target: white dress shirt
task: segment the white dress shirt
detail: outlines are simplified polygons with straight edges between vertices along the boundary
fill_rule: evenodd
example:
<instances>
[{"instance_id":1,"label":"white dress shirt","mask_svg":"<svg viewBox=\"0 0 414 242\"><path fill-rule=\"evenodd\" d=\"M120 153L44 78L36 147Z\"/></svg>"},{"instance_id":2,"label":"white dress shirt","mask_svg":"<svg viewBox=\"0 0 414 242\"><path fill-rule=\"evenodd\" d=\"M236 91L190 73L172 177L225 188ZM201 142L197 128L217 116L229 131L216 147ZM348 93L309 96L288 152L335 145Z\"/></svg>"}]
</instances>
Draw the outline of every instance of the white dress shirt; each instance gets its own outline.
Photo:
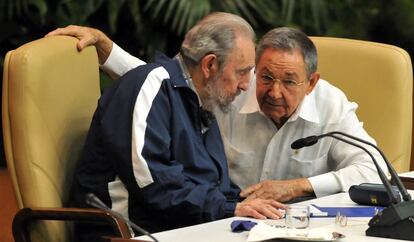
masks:
<instances>
[{"instance_id":1,"label":"white dress shirt","mask_svg":"<svg viewBox=\"0 0 414 242\"><path fill-rule=\"evenodd\" d=\"M348 101L344 93L324 80L319 80L313 91L305 97L295 112L279 130L269 117L267 117L261 112L256 98L255 85L246 93L247 99L243 106L237 107L229 114L222 115L218 117L226 153L229 163L231 180L243 188L267 179L288 179L308 177L316 196L323 196L343 191L347 191L351 185L367 182L380 182L376 169L369 155L360 149L329 137L321 139L315 145L297 150L293 150L290 146L292 142L298 139L313 135L318 135L333 131L339 131L353 135L365 140L376 143L363 128L363 124L359 121L355 113L358 105ZM378 153L371 148L365 147L372 152L383 169L387 168Z\"/></svg>"},{"instance_id":2,"label":"white dress shirt","mask_svg":"<svg viewBox=\"0 0 414 242\"><path fill-rule=\"evenodd\" d=\"M255 78L251 79L249 90L237 96L230 113L217 115L218 120L222 134L226 155L228 160L231 180L243 188L255 184L266 179L288 179L308 177L317 197L348 190L351 185L367 182L380 182L378 174L372 160L363 150L329 137L321 139L315 145L297 150L292 150L290 146L292 142L298 139L312 135L317 135L333 131L341 131L375 143L363 128L363 124L358 119L355 113L358 105L348 101L344 93L324 80L320 80L312 92L306 96L296 111L279 130L270 119L261 113L256 99ZM126 52L114 43L113 48L107 60L101 67L110 73L111 77L119 77L135 67L146 63ZM370 147L366 147L372 152L382 168L386 172L386 167L379 154Z\"/></svg>"},{"instance_id":3,"label":"white dress shirt","mask_svg":"<svg viewBox=\"0 0 414 242\"><path fill-rule=\"evenodd\" d=\"M104 64L101 65L102 70L109 74L112 79L116 79L123 75L130 70L138 66L146 64L147 63L131 55L118 46L116 43L113 43L112 49L109 56L108 57Z\"/></svg>"}]
</instances>

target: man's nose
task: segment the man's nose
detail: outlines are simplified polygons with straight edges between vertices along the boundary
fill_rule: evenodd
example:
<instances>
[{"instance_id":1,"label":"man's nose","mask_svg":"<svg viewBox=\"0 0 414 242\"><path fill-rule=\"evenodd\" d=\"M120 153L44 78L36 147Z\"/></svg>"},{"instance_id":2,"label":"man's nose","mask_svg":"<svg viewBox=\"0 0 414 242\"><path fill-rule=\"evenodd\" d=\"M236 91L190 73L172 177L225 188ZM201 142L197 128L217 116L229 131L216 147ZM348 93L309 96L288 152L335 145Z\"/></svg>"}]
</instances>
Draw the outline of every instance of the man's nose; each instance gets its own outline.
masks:
<instances>
[{"instance_id":1,"label":"man's nose","mask_svg":"<svg viewBox=\"0 0 414 242\"><path fill-rule=\"evenodd\" d=\"M250 78L246 78L240 82L238 86L238 89L245 91L247 91L250 83Z\"/></svg>"},{"instance_id":2,"label":"man's nose","mask_svg":"<svg viewBox=\"0 0 414 242\"><path fill-rule=\"evenodd\" d=\"M282 96L282 86L281 82L275 82L269 89L268 94L272 97L276 99L281 98L282 98L283 94Z\"/></svg>"}]
</instances>

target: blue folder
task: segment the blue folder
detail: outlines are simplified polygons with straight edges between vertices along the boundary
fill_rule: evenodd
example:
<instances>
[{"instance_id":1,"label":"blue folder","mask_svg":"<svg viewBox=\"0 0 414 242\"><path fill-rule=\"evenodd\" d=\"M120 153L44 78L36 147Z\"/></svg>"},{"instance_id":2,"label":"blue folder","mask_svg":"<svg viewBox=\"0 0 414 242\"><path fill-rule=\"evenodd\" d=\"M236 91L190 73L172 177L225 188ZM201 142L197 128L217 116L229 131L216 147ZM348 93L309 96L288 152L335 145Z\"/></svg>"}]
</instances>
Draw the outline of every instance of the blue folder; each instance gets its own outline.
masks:
<instances>
[{"instance_id":1,"label":"blue folder","mask_svg":"<svg viewBox=\"0 0 414 242\"><path fill-rule=\"evenodd\" d=\"M385 208L383 207L376 206L356 207L328 207L318 206L313 204L311 205L323 212L327 212L327 217L336 217L336 216L338 212L342 215L349 217L373 217L376 213L376 209L377 211L381 211Z\"/></svg>"}]
</instances>

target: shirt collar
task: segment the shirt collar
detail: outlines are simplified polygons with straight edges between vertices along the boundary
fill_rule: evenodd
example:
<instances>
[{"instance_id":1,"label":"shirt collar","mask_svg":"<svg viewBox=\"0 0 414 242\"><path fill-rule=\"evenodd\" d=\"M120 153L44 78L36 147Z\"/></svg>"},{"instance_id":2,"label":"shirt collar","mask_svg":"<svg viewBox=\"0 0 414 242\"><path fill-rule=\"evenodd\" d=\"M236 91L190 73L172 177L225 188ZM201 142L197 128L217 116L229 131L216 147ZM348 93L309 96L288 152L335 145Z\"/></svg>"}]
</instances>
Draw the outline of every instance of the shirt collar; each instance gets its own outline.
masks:
<instances>
[{"instance_id":1,"label":"shirt collar","mask_svg":"<svg viewBox=\"0 0 414 242\"><path fill-rule=\"evenodd\" d=\"M194 91L198 99L200 106L202 106L202 103L198 93L195 87L191 76L186 65L185 64L180 53L175 56L176 61L177 60L182 73L183 77L191 90Z\"/></svg>"},{"instance_id":2,"label":"shirt collar","mask_svg":"<svg viewBox=\"0 0 414 242\"><path fill-rule=\"evenodd\" d=\"M301 118L307 121L314 123L320 123L319 115L318 114L316 104L316 97L315 90L313 90L310 94L306 95L305 96L303 100L299 105L297 109L294 114L290 117L288 121L293 121L300 117Z\"/></svg>"},{"instance_id":3,"label":"shirt collar","mask_svg":"<svg viewBox=\"0 0 414 242\"><path fill-rule=\"evenodd\" d=\"M299 117L307 121L315 123L319 123L320 121L317 110L316 103L316 96L315 92L316 86L315 89L309 94L305 96L303 100L299 105L296 111L292 115L289 119L288 122L297 120ZM254 84L249 90L247 94L246 102L245 103L240 110L240 113L243 114L255 113L256 112L261 113L260 107L257 100L256 93L256 85ZM255 77L254 80L255 83Z\"/></svg>"}]
</instances>

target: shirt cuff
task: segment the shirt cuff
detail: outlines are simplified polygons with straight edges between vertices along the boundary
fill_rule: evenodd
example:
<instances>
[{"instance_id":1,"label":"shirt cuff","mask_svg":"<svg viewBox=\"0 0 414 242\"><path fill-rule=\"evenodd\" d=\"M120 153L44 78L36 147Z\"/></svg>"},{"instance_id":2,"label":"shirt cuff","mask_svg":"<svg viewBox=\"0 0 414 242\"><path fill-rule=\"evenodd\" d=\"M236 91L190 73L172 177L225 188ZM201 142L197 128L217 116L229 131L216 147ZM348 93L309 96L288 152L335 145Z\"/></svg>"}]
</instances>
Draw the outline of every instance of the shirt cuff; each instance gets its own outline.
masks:
<instances>
[{"instance_id":1,"label":"shirt cuff","mask_svg":"<svg viewBox=\"0 0 414 242\"><path fill-rule=\"evenodd\" d=\"M112 79L116 79L123 75L127 72L137 67L138 66L146 64L145 62L131 55L118 46L116 43L113 43L113 46L111 51L106 61L101 66L102 70L109 74L110 75Z\"/></svg>"},{"instance_id":2,"label":"shirt cuff","mask_svg":"<svg viewBox=\"0 0 414 242\"><path fill-rule=\"evenodd\" d=\"M312 186L316 197L320 197L329 195L337 193L342 191L340 182L339 181L335 175L331 172L327 173L316 176L310 177L308 179Z\"/></svg>"}]
</instances>

